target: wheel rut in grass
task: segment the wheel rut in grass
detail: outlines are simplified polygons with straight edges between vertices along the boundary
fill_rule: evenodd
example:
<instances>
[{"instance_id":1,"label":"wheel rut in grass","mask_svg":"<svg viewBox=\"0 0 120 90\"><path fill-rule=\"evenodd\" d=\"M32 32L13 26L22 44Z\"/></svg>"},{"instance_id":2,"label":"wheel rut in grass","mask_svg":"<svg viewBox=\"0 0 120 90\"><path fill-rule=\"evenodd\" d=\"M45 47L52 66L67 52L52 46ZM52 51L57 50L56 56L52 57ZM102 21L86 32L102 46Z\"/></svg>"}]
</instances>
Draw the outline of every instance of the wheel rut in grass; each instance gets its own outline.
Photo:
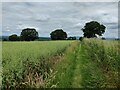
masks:
<instances>
[{"instance_id":1,"label":"wheel rut in grass","mask_svg":"<svg viewBox=\"0 0 120 90\"><path fill-rule=\"evenodd\" d=\"M72 87L75 88L81 88L82 87L81 84L81 61L80 63L81 57L80 55L81 51L81 43L78 47L78 49L76 53L76 61L75 65L76 63L75 67L76 66L74 70L73 78Z\"/></svg>"}]
</instances>

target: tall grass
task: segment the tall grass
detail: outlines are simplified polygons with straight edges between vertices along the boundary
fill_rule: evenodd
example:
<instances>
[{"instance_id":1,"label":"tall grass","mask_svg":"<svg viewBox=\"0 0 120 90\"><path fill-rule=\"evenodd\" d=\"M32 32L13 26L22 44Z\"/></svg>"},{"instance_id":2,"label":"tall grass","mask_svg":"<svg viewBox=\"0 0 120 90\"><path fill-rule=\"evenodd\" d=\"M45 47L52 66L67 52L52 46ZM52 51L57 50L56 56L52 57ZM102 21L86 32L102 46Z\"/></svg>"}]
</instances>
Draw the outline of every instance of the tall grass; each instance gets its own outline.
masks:
<instances>
[{"instance_id":1,"label":"tall grass","mask_svg":"<svg viewBox=\"0 0 120 90\"><path fill-rule=\"evenodd\" d=\"M73 86L72 85L74 78L74 73L76 65L77 52L79 47L77 46L79 46L79 42L78 41L74 41L76 42L72 43L72 45L68 48L67 49L64 56L61 61L56 64L55 67L54 72L56 72L54 77L51 83L51 87L54 88L72 88Z\"/></svg>"},{"instance_id":2,"label":"tall grass","mask_svg":"<svg viewBox=\"0 0 120 90\"><path fill-rule=\"evenodd\" d=\"M36 41L32 42L3 42L2 45L3 45L2 52L3 59L2 62L3 69L2 76L2 82L3 88L12 88L29 87L44 87L45 79L49 77L48 76L50 72L52 66L50 61L49 60L52 56L59 55L64 52L66 48L70 45L71 41L65 42L67 41L48 41L50 42L44 41Z\"/></svg>"},{"instance_id":3,"label":"tall grass","mask_svg":"<svg viewBox=\"0 0 120 90\"><path fill-rule=\"evenodd\" d=\"M83 79L82 80L83 83L81 84L85 87L97 87L102 88L100 87L114 88L118 87L119 83L118 73L119 63L120 57L118 53L119 51L118 42L116 41L106 41L91 39L85 39L82 43L83 55L84 53L83 57L83 61L84 59L83 64L84 66L82 68L83 71L82 72Z\"/></svg>"},{"instance_id":4,"label":"tall grass","mask_svg":"<svg viewBox=\"0 0 120 90\"><path fill-rule=\"evenodd\" d=\"M119 87L119 80L118 76L120 68L120 54L119 56L120 50L120 46L118 41L112 41L93 39L85 39L82 41L52 41L46 42L48 41L22 42L3 42L3 52L2 50L3 59L2 63L3 67L3 73L2 71L3 78L2 82L3 86L3 88L21 88L32 87L37 88L41 87L58 88L74 88L78 87L87 88L114 88Z\"/></svg>"}]
</instances>

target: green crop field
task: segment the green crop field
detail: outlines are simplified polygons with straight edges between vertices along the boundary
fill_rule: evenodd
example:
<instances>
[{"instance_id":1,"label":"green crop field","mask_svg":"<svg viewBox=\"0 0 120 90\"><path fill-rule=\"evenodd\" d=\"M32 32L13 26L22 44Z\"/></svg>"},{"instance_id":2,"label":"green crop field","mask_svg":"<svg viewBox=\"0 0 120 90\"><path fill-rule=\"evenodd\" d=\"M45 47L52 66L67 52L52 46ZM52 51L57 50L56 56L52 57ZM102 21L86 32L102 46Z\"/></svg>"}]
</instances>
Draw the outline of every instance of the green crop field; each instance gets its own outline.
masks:
<instances>
[{"instance_id":1,"label":"green crop field","mask_svg":"<svg viewBox=\"0 0 120 90\"><path fill-rule=\"evenodd\" d=\"M58 88L116 88L120 86L118 75L119 69L120 67L119 62L120 58L119 54L120 50L119 42L117 41L107 40L89 39L85 39L82 41L73 40L67 41L41 41L19 42L2 42L2 65L3 69L2 70L2 87L5 88Z\"/></svg>"}]
</instances>

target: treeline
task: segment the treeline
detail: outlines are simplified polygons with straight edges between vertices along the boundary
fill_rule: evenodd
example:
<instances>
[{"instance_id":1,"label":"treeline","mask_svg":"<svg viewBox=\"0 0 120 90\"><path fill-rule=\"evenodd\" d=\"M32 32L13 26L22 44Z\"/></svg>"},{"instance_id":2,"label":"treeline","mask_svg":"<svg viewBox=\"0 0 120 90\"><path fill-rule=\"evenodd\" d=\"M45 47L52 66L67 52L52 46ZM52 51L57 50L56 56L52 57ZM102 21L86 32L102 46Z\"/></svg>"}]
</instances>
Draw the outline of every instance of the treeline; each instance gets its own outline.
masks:
<instances>
[{"instance_id":1,"label":"treeline","mask_svg":"<svg viewBox=\"0 0 120 90\"><path fill-rule=\"evenodd\" d=\"M15 34L9 36L8 39L8 40L7 39L3 39L3 41L32 41L37 40L39 41L40 39L38 36L38 31L37 33L36 29L32 28L26 28L24 29L23 29L20 35L21 36L18 36ZM56 29L56 30L50 33L51 38L49 39L54 40L75 40L78 39L74 36L67 37L67 33L65 32L61 29ZM81 40L81 37L80 38Z\"/></svg>"},{"instance_id":2,"label":"treeline","mask_svg":"<svg viewBox=\"0 0 120 90\"><path fill-rule=\"evenodd\" d=\"M3 41L32 41L37 40L35 41L44 40L75 40L78 38L74 36L67 37L67 33L65 32L61 29L57 29L49 34L52 36L49 38L40 38L38 35L38 31L37 33L36 29L32 28L26 28L24 29L23 29L20 35L21 36L15 35L17 34L13 34L8 37L8 40L7 38L3 38Z\"/></svg>"},{"instance_id":3,"label":"treeline","mask_svg":"<svg viewBox=\"0 0 120 90\"><path fill-rule=\"evenodd\" d=\"M96 21L93 21L86 23L84 27L81 29L83 32L83 37L78 38L80 39L78 40L82 40L83 38L84 37L89 38L95 38L93 37L97 38L97 36L102 36L102 35L105 31L106 27L102 24L101 24ZM39 36L38 38L39 35L37 31L35 30L37 29L31 28L26 28L24 29L23 29L20 35L21 36L18 36L15 34L9 36L9 41L30 41L39 40ZM62 30L64 29L57 29L55 30L50 33L50 36L51 40L76 40L76 37L70 36L69 38L66 32L64 31ZM105 40L105 38L101 38L104 40Z\"/></svg>"}]
</instances>

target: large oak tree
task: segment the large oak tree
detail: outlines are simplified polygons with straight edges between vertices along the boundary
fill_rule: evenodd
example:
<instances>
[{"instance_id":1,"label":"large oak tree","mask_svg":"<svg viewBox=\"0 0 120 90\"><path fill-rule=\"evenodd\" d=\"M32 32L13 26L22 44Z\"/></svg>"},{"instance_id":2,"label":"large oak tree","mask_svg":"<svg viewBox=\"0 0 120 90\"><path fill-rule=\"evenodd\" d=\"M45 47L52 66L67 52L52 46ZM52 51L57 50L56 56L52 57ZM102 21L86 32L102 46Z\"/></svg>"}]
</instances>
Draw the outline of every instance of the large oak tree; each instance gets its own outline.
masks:
<instances>
[{"instance_id":1,"label":"large oak tree","mask_svg":"<svg viewBox=\"0 0 120 90\"><path fill-rule=\"evenodd\" d=\"M84 32L84 37L90 38L97 37L98 34L98 36L102 36L102 35L105 31L106 26L105 28L105 26L101 24L96 21L93 21L86 23L84 27L83 29L82 27L83 34Z\"/></svg>"}]
</instances>

